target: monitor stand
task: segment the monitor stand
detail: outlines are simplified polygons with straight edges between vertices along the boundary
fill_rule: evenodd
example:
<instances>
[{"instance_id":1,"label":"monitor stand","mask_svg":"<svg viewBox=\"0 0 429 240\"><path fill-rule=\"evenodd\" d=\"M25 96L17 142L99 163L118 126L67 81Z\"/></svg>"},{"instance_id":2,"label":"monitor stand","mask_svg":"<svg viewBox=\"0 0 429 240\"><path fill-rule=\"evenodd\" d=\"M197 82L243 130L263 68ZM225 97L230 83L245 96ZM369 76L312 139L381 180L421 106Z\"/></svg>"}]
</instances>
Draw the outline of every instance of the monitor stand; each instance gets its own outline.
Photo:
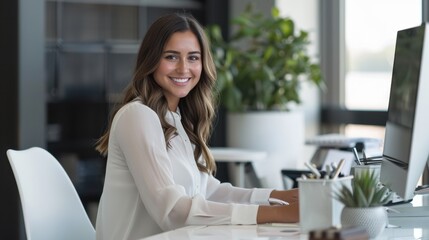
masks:
<instances>
[{"instance_id":1,"label":"monitor stand","mask_svg":"<svg viewBox=\"0 0 429 240\"><path fill-rule=\"evenodd\" d=\"M427 162L427 166L422 176L423 184L424 185L417 186L414 193L416 195L420 195L429 194L429 159ZM385 206L391 206L401 204L408 203L412 201L412 199L408 200L405 200L399 196L394 192L392 192L392 200L388 202Z\"/></svg>"},{"instance_id":2,"label":"monitor stand","mask_svg":"<svg viewBox=\"0 0 429 240\"><path fill-rule=\"evenodd\" d=\"M402 204L410 203L412 200L413 199L406 200L397 195L395 192L392 192L392 200L390 201L386 204L383 206L392 206Z\"/></svg>"}]
</instances>

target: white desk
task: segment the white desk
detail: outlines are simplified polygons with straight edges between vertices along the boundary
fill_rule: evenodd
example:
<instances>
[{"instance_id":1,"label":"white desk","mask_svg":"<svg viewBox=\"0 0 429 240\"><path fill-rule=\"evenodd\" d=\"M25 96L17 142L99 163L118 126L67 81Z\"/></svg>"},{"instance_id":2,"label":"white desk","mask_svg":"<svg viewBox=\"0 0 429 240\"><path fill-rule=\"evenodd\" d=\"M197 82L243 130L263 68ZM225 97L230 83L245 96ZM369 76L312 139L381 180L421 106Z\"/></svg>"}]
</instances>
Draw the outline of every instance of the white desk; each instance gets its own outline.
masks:
<instances>
[{"instance_id":1,"label":"white desk","mask_svg":"<svg viewBox=\"0 0 429 240\"><path fill-rule=\"evenodd\" d=\"M286 226L265 225L232 225L210 226L192 226L186 227L145 238L145 240L189 240L216 240L220 239L224 240L255 239L262 239L266 240L271 239L285 239L308 240L309 236L305 233L300 233L298 225ZM398 227L389 227L385 229L383 233L377 240L390 240L429 239L429 216L423 217L405 217L398 216L394 217L389 217L389 223ZM417 196L413 201L413 206L429 206L429 195ZM409 204L407 205L399 205L392 208L396 209L413 207Z\"/></svg>"},{"instance_id":2,"label":"white desk","mask_svg":"<svg viewBox=\"0 0 429 240\"><path fill-rule=\"evenodd\" d=\"M416 195L411 203L395 205L390 207L394 210L398 211L398 213L394 212L389 212L389 223L393 225L401 226L403 228L424 228L429 229L429 193L424 195Z\"/></svg>"},{"instance_id":3,"label":"white desk","mask_svg":"<svg viewBox=\"0 0 429 240\"><path fill-rule=\"evenodd\" d=\"M225 162L227 163L230 180L232 185L239 187L245 187L245 165L254 161L259 161L265 159L267 155L265 152L233 148L222 148L219 147L215 148L210 148L211 152L216 162Z\"/></svg>"},{"instance_id":4,"label":"white desk","mask_svg":"<svg viewBox=\"0 0 429 240\"><path fill-rule=\"evenodd\" d=\"M266 240L271 239L285 239L308 240L310 235L298 233L300 232L287 227L283 227L259 225L226 225L224 226L191 226L160 234L144 239L147 240L212 240L210 239L217 240L221 239L224 240L240 240L244 239L248 240L255 239L262 239ZM429 239L429 229L428 227L424 229L416 228L417 229L409 228L386 228L382 235L375 240L392 240L397 239L397 240L420 239Z\"/></svg>"}]
</instances>

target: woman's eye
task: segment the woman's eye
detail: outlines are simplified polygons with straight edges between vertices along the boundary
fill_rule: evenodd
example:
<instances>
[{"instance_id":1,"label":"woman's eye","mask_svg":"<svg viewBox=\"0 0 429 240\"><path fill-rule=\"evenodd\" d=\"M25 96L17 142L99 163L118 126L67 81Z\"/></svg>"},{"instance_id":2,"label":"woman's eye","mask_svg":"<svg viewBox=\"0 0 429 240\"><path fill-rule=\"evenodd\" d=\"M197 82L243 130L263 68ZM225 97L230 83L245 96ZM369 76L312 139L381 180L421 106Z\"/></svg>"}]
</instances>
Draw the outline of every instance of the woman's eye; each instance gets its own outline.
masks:
<instances>
[{"instance_id":1,"label":"woman's eye","mask_svg":"<svg viewBox=\"0 0 429 240\"><path fill-rule=\"evenodd\" d=\"M189 59L191 61L197 61L201 58L198 56L190 56Z\"/></svg>"},{"instance_id":2,"label":"woman's eye","mask_svg":"<svg viewBox=\"0 0 429 240\"><path fill-rule=\"evenodd\" d=\"M169 60L175 60L179 58L175 55L166 55L165 58Z\"/></svg>"}]
</instances>

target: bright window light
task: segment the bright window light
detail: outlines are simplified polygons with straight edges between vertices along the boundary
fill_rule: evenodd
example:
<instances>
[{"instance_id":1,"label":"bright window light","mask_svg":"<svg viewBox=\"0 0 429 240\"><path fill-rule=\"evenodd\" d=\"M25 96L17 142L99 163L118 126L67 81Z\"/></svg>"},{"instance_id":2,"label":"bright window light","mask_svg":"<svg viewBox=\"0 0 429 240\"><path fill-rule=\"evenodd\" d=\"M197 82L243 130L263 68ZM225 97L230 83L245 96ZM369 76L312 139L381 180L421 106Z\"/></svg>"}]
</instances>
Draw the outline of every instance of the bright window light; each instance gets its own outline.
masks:
<instances>
[{"instance_id":1,"label":"bright window light","mask_svg":"<svg viewBox=\"0 0 429 240\"><path fill-rule=\"evenodd\" d=\"M345 26L346 56L345 102L346 108L351 109L387 110L389 98L390 85L397 31L407 28L414 27L421 24L422 18L422 0L360 0L358 1L345 1Z\"/></svg>"}]
</instances>

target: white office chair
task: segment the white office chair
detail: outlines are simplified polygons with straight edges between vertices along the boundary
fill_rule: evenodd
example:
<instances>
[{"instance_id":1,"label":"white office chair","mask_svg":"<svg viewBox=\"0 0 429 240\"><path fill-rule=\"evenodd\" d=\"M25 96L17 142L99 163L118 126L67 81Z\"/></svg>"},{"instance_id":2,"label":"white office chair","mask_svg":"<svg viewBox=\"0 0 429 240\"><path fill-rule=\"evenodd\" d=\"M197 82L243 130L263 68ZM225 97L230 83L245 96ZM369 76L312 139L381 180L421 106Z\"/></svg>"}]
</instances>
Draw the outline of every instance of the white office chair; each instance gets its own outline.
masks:
<instances>
[{"instance_id":1,"label":"white office chair","mask_svg":"<svg viewBox=\"0 0 429 240\"><path fill-rule=\"evenodd\" d=\"M95 230L71 181L67 174L58 161L48 152L42 148L35 147L20 151L7 149L7 155L15 177L20 195L27 238L29 240L95 240Z\"/></svg>"}]
</instances>

